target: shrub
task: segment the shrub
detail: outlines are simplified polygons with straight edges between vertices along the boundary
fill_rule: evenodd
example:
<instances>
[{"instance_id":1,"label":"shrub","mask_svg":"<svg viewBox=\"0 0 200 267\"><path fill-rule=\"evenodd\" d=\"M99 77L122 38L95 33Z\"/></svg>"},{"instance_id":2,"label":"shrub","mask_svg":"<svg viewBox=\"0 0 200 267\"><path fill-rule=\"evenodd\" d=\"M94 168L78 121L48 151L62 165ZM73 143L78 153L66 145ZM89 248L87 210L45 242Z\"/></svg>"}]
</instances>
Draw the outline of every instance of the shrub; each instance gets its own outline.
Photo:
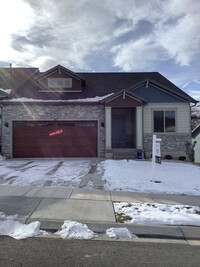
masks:
<instances>
[{"instance_id":1,"label":"shrub","mask_svg":"<svg viewBox=\"0 0 200 267\"><path fill-rule=\"evenodd\" d=\"M193 143L189 141L186 141L185 144L186 150L185 151L189 158L193 163L194 160L194 148L197 142L195 140Z\"/></svg>"},{"instance_id":2,"label":"shrub","mask_svg":"<svg viewBox=\"0 0 200 267\"><path fill-rule=\"evenodd\" d=\"M170 160L174 158L170 155L165 155L165 157L164 158L168 160Z\"/></svg>"},{"instance_id":3,"label":"shrub","mask_svg":"<svg viewBox=\"0 0 200 267\"><path fill-rule=\"evenodd\" d=\"M179 156L179 160L183 161L187 159L186 158L185 156Z\"/></svg>"}]
</instances>

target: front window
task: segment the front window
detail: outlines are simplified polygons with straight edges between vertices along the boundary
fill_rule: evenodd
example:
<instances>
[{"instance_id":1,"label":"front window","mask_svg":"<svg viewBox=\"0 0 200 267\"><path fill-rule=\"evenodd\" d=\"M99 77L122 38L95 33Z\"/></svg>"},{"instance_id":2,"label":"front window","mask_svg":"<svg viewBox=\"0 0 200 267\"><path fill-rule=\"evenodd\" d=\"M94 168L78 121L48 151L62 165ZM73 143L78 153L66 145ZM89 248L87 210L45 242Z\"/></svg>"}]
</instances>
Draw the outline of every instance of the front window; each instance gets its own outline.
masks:
<instances>
[{"instance_id":1,"label":"front window","mask_svg":"<svg viewBox=\"0 0 200 267\"><path fill-rule=\"evenodd\" d=\"M72 86L72 79L70 78L48 78L48 87L51 88L71 88Z\"/></svg>"},{"instance_id":2,"label":"front window","mask_svg":"<svg viewBox=\"0 0 200 267\"><path fill-rule=\"evenodd\" d=\"M154 120L154 132L175 132L175 111L173 110L157 110L153 112Z\"/></svg>"}]
</instances>

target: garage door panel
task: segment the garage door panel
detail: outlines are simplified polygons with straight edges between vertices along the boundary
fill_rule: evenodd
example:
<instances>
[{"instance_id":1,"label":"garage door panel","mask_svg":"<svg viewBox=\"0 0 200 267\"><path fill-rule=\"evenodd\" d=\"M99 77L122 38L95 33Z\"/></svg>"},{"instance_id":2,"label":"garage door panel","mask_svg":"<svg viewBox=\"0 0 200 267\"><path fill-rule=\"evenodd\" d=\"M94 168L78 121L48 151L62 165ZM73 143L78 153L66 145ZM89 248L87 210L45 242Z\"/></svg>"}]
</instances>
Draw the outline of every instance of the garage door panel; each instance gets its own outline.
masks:
<instances>
[{"instance_id":1,"label":"garage door panel","mask_svg":"<svg viewBox=\"0 0 200 267\"><path fill-rule=\"evenodd\" d=\"M13 122L13 157L97 157L97 121L68 121L56 122L40 121L38 122L27 121L23 122Z\"/></svg>"}]
</instances>

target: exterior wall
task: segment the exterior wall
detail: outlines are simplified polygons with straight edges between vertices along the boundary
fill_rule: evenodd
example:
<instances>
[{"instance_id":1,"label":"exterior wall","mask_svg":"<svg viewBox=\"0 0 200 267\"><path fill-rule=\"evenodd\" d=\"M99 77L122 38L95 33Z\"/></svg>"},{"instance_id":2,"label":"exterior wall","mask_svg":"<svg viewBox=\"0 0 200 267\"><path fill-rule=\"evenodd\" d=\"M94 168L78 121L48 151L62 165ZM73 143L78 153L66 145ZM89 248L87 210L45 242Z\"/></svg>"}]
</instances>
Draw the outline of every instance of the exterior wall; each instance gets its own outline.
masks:
<instances>
[{"instance_id":1,"label":"exterior wall","mask_svg":"<svg viewBox=\"0 0 200 267\"><path fill-rule=\"evenodd\" d=\"M14 104L16 105L5 105L3 108L3 118L2 125L3 123L2 132L2 154L7 157L12 157L12 121L17 120L78 120L98 120L98 157L104 157L105 143L105 127L102 127L101 124L105 124L104 117L105 119L105 113L104 106L98 105L95 106L91 105L43 105L33 104L29 105L25 102L24 105ZM5 127L6 123L8 123L8 127Z\"/></svg>"},{"instance_id":2,"label":"exterior wall","mask_svg":"<svg viewBox=\"0 0 200 267\"><path fill-rule=\"evenodd\" d=\"M164 103L166 104L151 104L145 107L144 108L144 147L147 157L151 156L152 145L153 125L153 109L174 109L176 112L176 133L160 133L156 136L162 139L161 146L162 158L166 155L170 155L175 158L177 158L180 156L187 156L185 152L185 143L187 140L191 140L191 124L190 111L190 107L188 103L178 103L174 104L170 103L170 104Z\"/></svg>"},{"instance_id":3,"label":"exterior wall","mask_svg":"<svg viewBox=\"0 0 200 267\"><path fill-rule=\"evenodd\" d=\"M59 74L58 68L54 73L49 74L47 77L43 78L39 81L40 82L38 83L42 85L41 89L44 90L44 88L47 90L53 90L50 88L48 88L48 78L71 78L72 80L72 86L71 88L67 88L67 91L82 91L82 89L81 80L79 80L76 78L75 78L68 74L61 71ZM62 88L64 90L66 90L66 88ZM60 91L62 89L60 88L59 88Z\"/></svg>"},{"instance_id":4,"label":"exterior wall","mask_svg":"<svg viewBox=\"0 0 200 267\"><path fill-rule=\"evenodd\" d=\"M175 103L182 102L183 104L183 100L161 89L156 86L149 84L148 87L144 86L142 86L138 88L133 90L133 92L147 100L148 103Z\"/></svg>"},{"instance_id":5,"label":"exterior wall","mask_svg":"<svg viewBox=\"0 0 200 267\"><path fill-rule=\"evenodd\" d=\"M153 133L153 110L156 109L161 109L159 110L166 109L172 109L176 110L176 123L177 121L176 129L176 133L174 134L191 134L191 118L190 107L188 103L180 104L176 103L172 104L168 104L166 103L164 104L149 104L148 106L144 107L144 134L148 134ZM170 136L173 133L169 133Z\"/></svg>"},{"instance_id":6,"label":"exterior wall","mask_svg":"<svg viewBox=\"0 0 200 267\"><path fill-rule=\"evenodd\" d=\"M200 163L200 134L195 137L197 138L192 139L193 143L194 141L198 141L197 142L194 148L194 159L195 163Z\"/></svg>"},{"instance_id":7,"label":"exterior wall","mask_svg":"<svg viewBox=\"0 0 200 267\"><path fill-rule=\"evenodd\" d=\"M164 159L165 155L170 155L174 158L179 158L179 156L185 156L187 159L187 156L185 152L185 143L187 140L191 140L191 135L189 134L181 134L171 135L167 135L159 134L161 135L157 135L157 137L162 139L161 144L161 155ZM144 149L147 157L151 157L152 149L152 134L144 134Z\"/></svg>"}]
</instances>

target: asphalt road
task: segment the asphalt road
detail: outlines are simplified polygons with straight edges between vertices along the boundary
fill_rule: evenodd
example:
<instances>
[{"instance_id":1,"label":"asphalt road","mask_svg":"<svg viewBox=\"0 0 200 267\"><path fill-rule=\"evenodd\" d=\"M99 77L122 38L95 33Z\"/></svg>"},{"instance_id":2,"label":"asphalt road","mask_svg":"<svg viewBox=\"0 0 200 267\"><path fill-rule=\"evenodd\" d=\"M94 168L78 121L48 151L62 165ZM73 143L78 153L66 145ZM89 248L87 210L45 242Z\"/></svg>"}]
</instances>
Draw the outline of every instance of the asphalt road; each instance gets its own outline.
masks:
<instances>
[{"instance_id":1,"label":"asphalt road","mask_svg":"<svg viewBox=\"0 0 200 267\"><path fill-rule=\"evenodd\" d=\"M113 267L117 266L130 267L137 266L141 267L145 266L160 267L173 266L181 267L200 266L200 246L193 246L181 244L157 243L122 242L110 241L104 241L88 240L84 241L74 240L65 240L54 238L32 238L18 241L8 237L0 237L0 266L3 267L9 266L10 267L16 266L37 267L52 267L67 266L72 267L76 266L85 267L106 266Z\"/></svg>"}]
</instances>

